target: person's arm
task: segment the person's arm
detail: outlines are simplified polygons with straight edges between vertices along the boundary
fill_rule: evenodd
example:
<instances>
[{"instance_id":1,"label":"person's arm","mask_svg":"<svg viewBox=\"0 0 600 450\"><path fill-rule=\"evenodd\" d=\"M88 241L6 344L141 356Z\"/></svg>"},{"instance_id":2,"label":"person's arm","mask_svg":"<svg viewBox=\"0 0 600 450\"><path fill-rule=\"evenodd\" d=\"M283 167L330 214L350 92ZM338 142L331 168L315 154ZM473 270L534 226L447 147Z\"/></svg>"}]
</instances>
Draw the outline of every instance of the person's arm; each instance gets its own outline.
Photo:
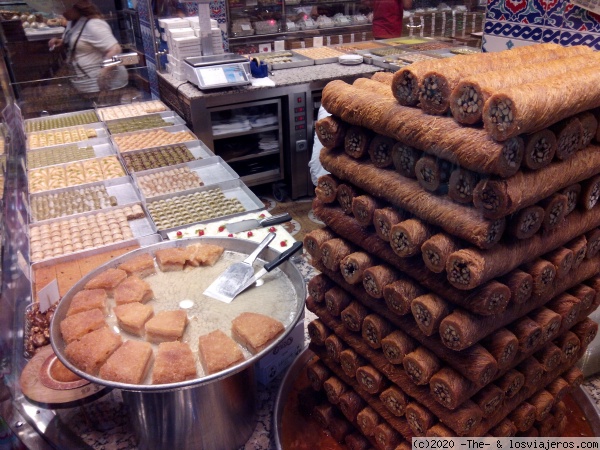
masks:
<instances>
[{"instance_id":1,"label":"person's arm","mask_svg":"<svg viewBox=\"0 0 600 450\"><path fill-rule=\"evenodd\" d=\"M63 45L63 40L62 38L54 37L50 39L48 43L48 46L50 50L51 51L60 47Z\"/></svg>"},{"instance_id":2,"label":"person's arm","mask_svg":"<svg viewBox=\"0 0 600 450\"><path fill-rule=\"evenodd\" d=\"M111 79L118 66L111 66L102 68L98 77L97 82L100 90L107 90ZM109 50L104 53L103 58L104 60L109 59L118 54L122 52L121 46L117 43L110 47Z\"/></svg>"}]
</instances>

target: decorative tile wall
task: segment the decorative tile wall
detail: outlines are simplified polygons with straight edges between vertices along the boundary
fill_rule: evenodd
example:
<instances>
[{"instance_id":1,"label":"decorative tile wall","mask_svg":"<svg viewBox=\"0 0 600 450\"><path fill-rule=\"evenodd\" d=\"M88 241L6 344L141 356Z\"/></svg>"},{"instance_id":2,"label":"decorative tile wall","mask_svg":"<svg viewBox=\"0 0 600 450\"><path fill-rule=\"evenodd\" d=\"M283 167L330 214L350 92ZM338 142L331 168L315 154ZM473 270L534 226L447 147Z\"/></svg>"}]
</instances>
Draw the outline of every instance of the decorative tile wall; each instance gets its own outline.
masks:
<instances>
[{"instance_id":1,"label":"decorative tile wall","mask_svg":"<svg viewBox=\"0 0 600 450\"><path fill-rule=\"evenodd\" d=\"M485 51L498 51L535 43L559 43L566 46L579 45L588 45L600 51L600 16L577 6L565 0L488 0L484 30L483 47Z\"/></svg>"},{"instance_id":2,"label":"decorative tile wall","mask_svg":"<svg viewBox=\"0 0 600 450\"><path fill-rule=\"evenodd\" d=\"M210 15L212 19L217 20L222 35L225 52L229 51L229 44L227 30L226 1L227 0L211 0L209 5L210 7ZM186 10L186 15L191 16L196 16L198 13L198 3L184 3Z\"/></svg>"}]
</instances>

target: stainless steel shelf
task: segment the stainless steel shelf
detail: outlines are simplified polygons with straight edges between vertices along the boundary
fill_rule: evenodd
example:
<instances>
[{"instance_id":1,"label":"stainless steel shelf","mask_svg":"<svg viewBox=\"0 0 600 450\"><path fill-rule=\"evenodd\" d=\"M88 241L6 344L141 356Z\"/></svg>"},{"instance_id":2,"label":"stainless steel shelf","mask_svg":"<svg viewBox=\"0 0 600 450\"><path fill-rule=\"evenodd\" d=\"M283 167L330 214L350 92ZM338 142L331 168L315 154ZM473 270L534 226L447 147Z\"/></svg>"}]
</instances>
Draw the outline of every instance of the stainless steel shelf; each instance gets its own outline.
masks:
<instances>
[{"instance_id":1,"label":"stainless steel shelf","mask_svg":"<svg viewBox=\"0 0 600 450\"><path fill-rule=\"evenodd\" d=\"M279 154L281 150L279 149L274 149L276 150L271 150L257 153L253 153L239 157L232 158L228 159L224 159L227 163L231 163L241 161L254 159L266 156Z\"/></svg>"},{"instance_id":2,"label":"stainless steel shelf","mask_svg":"<svg viewBox=\"0 0 600 450\"><path fill-rule=\"evenodd\" d=\"M367 32L372 30L372 25L370 24L353 25L342 27L319 28L310 30L305 30L290 32L282 32L267 34L257 34L249 36L235 37L229 37L229 43L244 43L263 42L267 39L286 39L301 38L332 35L355 32ZM340 4L345 2L336 2Z\"/></svg>"},{"instance_id":3,"label":"stainless steel shelf","mask_svg":"<svg viewBox=\"0 0 600 450\"><path fill-rule=\"evenodd\" d=\"M253 128L250 130L233 133L228 133L213 135L215 141L218 140L243 136L256 134L266 132L275 131L279 131L279 125L275 125L273 126L257 128Z\"/></svg>"}]
</instances>

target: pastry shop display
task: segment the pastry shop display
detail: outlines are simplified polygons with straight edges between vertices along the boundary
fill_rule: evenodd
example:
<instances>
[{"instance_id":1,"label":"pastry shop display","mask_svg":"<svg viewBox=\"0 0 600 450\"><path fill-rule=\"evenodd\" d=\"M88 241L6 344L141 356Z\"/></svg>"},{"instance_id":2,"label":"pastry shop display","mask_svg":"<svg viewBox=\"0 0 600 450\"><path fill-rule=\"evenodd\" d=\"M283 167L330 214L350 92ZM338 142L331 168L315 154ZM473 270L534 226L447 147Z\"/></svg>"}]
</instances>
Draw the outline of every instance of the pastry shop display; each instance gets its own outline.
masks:
<instances>
[{"instance_id":1,"label":"pastry shop display","mask_svg":"<svg viewBox=\"0 0 600 450\"><path fill-rule=\"evenodd\" d=\"M388 56L405 54L409 52L407 49L398 47L390 47L386 48L380 48L369 50L369 53L376 56L382 56L380 57Z\"/></svg>"},{"instance_id":2,"label":"pastry shop display","mask_svg":"<svg viewBox=\"0 0 600 450\"><path fill-rule=\"evenodd\" d=\"M56 166L34 169L29 171L29 192L34 193L94 182L120 177L125 175L123 168L116 156L108 156L102 158L86 160L81 162L68 163L63 166Z\"/></svg>"},{"instance_id":3,"label":"pastry shop display","mask_svg":"<svg viewBox=\"0 0 600 450\"><path fill-rule=\"evenodd\" d=\"M67 143L83 141L98 137L96 130L92 128L74 127L53 131L42 131L29 133L28 140L29 148L32 149L63 144Z\"/></svg>"},{"instance_id":4,"label":"pastry shop display","mask_svg":"<svg viewBox=\"0 0 600 450\"><path fill-rule=\"evenodd\" d=\"M406 62L410 64L421 61L425 61L434 59L438 59L437 58L436 56L429 55L422 53L407 53L405 54L400 54L398 58L401 62L402 61Z\"/></svg>"},{"instance_id":5,"label":"pastry shop display","mask_svg":"<svg viewBox=\"0 0 600 450\"><path fill-rule=\"evenodd\" d=\"M425 88L425 95L419 95L419 101L423 110L431 114L442 114L448 111L450 94L460 81L466 76L497 70L509 70L527 64L539 64L587 52L592 53L590 48L585 46L563 47L557 44L544 44L532 48L531 46L521 47L513 54L506 52L482 53L467 56L467 62L462 58L450 58L445 60L440 67L438 61L431 61L426 64L408 67L395 76L394 93L399 102L404 105L408 104L406 93L412 94L415 81L419 80ZM401 88L402 82L410 78L410 82ZM410 105L415 104L411 100Z\"/></svg>"},{"instance_id":6,"label":"pastry shop display","mask_svg":"<svg viewBox=\"0 0 600 450\"><path fill-rule=\"evenodd\" d=\"M121 154L126 167L129 172L136 172L184 163L192 161L196 159L195 157L185 145L181 144L176 144L155 149L131 153Z\"/></svg>"},{"instance_id":7,"label":"pastry shop display","mask_svg":"<svg viewBox=\"0 0 600 450\"><path fill-rule=\"evenodd\" d=\"M115 134L135 131L161 127L170 126L175 124L174 120L165 119L159 114L149 114L151 115L140 116L129 118L119 119L106 122L106 126L111 134Z\"/></svg>"},{"instance_id":8,"label":"pastry shop display","mask_svg":"<svg viewBox=\"0 0 600 450\"><path fill-rule=\"evenodd\" d=\"M226 228L227 224L250 219L262 220L272 215L266 211L259 211L238 216L225 220L214 221L207 223L194 225L175 231L167 232L167 239L172 240L191 238L200 236L231 237L247 240L249 240L260 244L270 231L276 233L278 238L273 240L268 246L278 251L282 251L293 244L294 239L289 233L283 225L276 225L272 227L263 227L255 229L250 232L246 231L231 234Z\"/></svg>"},{"instance_id":9,"label":"pastry shop display","mask_svg":"<svg viewBox=\"0 0 600 450\"><path fill-rule=\"evenodd\" d=\"M32 169L48 166L61 164L74 161L95 158L96 156L93 146L80 147L75 144L70 144L50 149L41 149L34 151L30 151L26 153L27 161L27 168Z\"/></svg>"},{"instance_id":10,"label":"pastry shop display","mask_svg":"<svg viewBox=\"0 0 600 450\"><path fill-rule=\"evenodd\" d=\"M99 158L98 162L99 161L104 179L111 179L120 177L126 175L121 164L117 157L113 156L106 156L108 157Z\"/></svg>"},{"instance_id":11,"label":"pastry shop display","mask_svg":"<svg viewBox=\"0 0 600 450\"><path fill-rule=\"evenodd\" d=\"M309 324L310 347L319 360L306 369L306 376L328 402L315 413L323 418L327 407L356 422L362 438L394 447L408 445L413 436L503 436L517 434L551 436L565 428L563 420L552 425L536 417L537 407L548 408L578 386L576 361L585 354L586 342L598 329L588 317L600 304L598 293L600 230L598 146L589 139L597 128L600 87L584 62L577 72L558 68L562 62L595 57L585 48L565 48L551 44L516 51L415 62L394 74L390 90L387 78L346 83L332 80L323 90L322 106L333 115L314 127L325 146L319 158L328 174L319 178L312 210L326 228L308 233L305 245L319 274L308 283L307 308L318 317ZM445 113L459 105L462 124ZM535 72L530 82L520 69ZM586 88L570 97L573 85ZM509 75L516 69L517 79L513 85Z\"/></svg>"},{"instance_id":12,"label":"pastry shop display","mask_svg":"<svg viewBox=\"0 0 600 450\"><path fill-rule=\"evenodd\" d=\"M162 200L150 201L146 205L153 220L159 230L164 230L197 222L200 222L242 212L246 210L239 200L235 198L227 198L219 188L190 194L176 196Z\"/></svg>"},{"instance_id":13,"label":"pastry shop display","mask_svg":"<svg viewBox=\"0 0 600 450\"><path fill-rule=\"evenodd\" d=\"M28 120L25 121L25 129L26 133L69 127L99 122L99 119L95 111L91 110L87 111L84 111L73 113L66 115L59 115L51 117Z\"/></svg>"},{"instance_id":14,"label":"pastry shop display","mask_svg":"<svg viewBox=\"0 0 600 450\"><path fill-rule=\"evenodd\" d=\"M446 49L452 46L451 44L443 42L426 42L428 43L414 44L409 47L411 51L430 51L435 50Z\"/></svg>"},{"instance_id":15,"label":"pastry shop display","mask_svg":"<svg viewBox=\"0 0 600 450\"><path fill-rule=\"evenodd\" d=\"M146 197L152 197L164 194L181 191L203 186L204 184L197 173L193 171L185 165L184 167L167 170L146 175L139 175L137 178L137 184L142 194Z\"/></svg>"},{"instance_id":16,"label":"pastry shop display","mask_svg":"<svg viewBox=\"0 0 600 450\"><path fill-rule=\"evenodd\" d=\"M543 66L543 70L538 70L539 65L527 64L518 68L514 67L510 69L511 81L505 80L506 70L501 70L472 75L461 80L454 89L450 97L450 109L454 118L458 121L465 124L478 124L482 119L483 106L495 92L507 86L533 82L548 77L561 75L598 64L598 55L585 52L582 54L575 54L571 57L564 58L547 61ZM586 141L586 146L590 143Z\"/></svg>"},{"instance_id":17,"label":"pastry shop display","mask_svg":"<svg viewBox=\"0 0 600 450\"><path fill-rule=\"evenodd\" d=\"M337 59L344 54L331 48L325 47L314 47L312 48L298 49L294 49L293 52L307 57L316 60L333 58Z\"/></svg>"},{"instance_id":18,"label":"pastry shop display","mask_svg":"<svg viewBox=\"0 0 600 450\"><path fill-rule=\"evenodd\" d=\"M197 138L189 131L181 131L171 132L160 128L149 131L142 131L130 134L114 135L113 139L121 153L129 151L180 143L194 140Z\"/></svg>"},{"instance_id":19,"label":"pastry shop display","mask_svg":"<svg viewBox=\"0 0 600 450\"><path fill-rule=\"evenodd\" d=\"M263 61L268 64L284 63L292 61L292 57L294 56L292 52L276 52L274 53L270 53L265 55L260 58Z\"/></svg>"},{"instance_id":20,"label":"pastry shop display","mask_svg":"<svg viewBox=\"0 0 600 450\"><path fill-rule=\"evenodd\" d=\"M76 252L128 240L134 237L129 221L144 217L144 212L139 204L75 217L69 219L57 220L53 222L31 225L30 232L31 260L35 262Z\"/></svg>"},{"instance_id":21,"label":"pastry shop display","mask_svg":"<svg viewBox=\"0 0 600 450\"><path fill-rule=\"evenodd\" d=\"M65 191L54 193L50 193L32 197L30 204L31 213L33 221L39 221L61 217L95 210L108 208L117 205L117 200L114 196L110 196L107 191L105 186L93 186L69 191Z\"/></svg>"},{"instance_id":22,"label":"pastry shop display","mask_svg":"<svg viewBox=\"0 0 600 450\"><path fill-rule=\"evenodd\" d=\"M481 53L481 50L478 48L476 48L464 46L465 47L453 47L449 49L450 52L459 55L470 55L474 54Z\"/></svg>"},{"instance_id":23,"label":"pastry shop display","mask_svg":"<svg viewBox=\"0 0 600 450\"><path fill-rule=\"evenodd\" d=\"M141 102L115 106L110 107L100 108L97 111L100 118L104 121L144 115L165 111L169 110L160 100L154 100L153 101Z\"/></svg>"},{"instance_id":24,"label":"pastry shop display","mask_svg":"<svg viewBox=\"0 0 600 450\"><path fill-rule=\"evenodd\" d=\"M55 304L42 313L39 303L34 303L27 308L25 318L25 331L24 333L25 357L32 357L41 348L49 344L50 342L50 325L56 306Z\"/></svg>"},{"instance_id":25,"label":"pastry shop display","mask_svg":"<svg viewBox=\"0 0 600 450\"><path fill-rule=\"evenodd\" d=\"M198 240L182 247L166 246L151 250L142 249L132 254L123 256L90 279L77 285L65 308L69 312L85 298L89 309L57 317L56 334L60 341L57 345L68 362L88 375L104 380L133 385L157 385L194 380L245 362L268 347L284 333L292 320L291 311L297 310L299 298L282 292L295 292L288 277L278 268L264 277L264 289L246 291L238 296L235 302L228 304L206 297L201 293L228 266L243 259L247 256L224 248L207 240ZM115 267L123 267L141 258L150 260L155 267L154 273L145 276L143 282L151 294L150 298L140 301L119 302L119 293L126 284L136 285L142 280ZM199 265L190 263L196 252L218 255ZM182 264L176 271L166 265L167 259L182 256ZM97 297L103 306L93 308L92 299Z\"/></svg>"},{"instance_id":26,"label":"pastry shop display","mask_svg":"<svg viewBox=\"0 0 600 450\"><path fill-rule=\"evenodd\" d=\"M92 255L88 255L66 261L55 263L51 265L43 264L35 264L32 266L33 282L33 291L34 301L37 300L39 291L54 280L57 280L60 298L78 281L89 272L103 264L119 256L140 247L137 243L131 245L125 246L104 251L97 251ZM94 307L98 307L94 302ZM27 323L31 322L27 319Z\"/></svg>"}]
</instances>

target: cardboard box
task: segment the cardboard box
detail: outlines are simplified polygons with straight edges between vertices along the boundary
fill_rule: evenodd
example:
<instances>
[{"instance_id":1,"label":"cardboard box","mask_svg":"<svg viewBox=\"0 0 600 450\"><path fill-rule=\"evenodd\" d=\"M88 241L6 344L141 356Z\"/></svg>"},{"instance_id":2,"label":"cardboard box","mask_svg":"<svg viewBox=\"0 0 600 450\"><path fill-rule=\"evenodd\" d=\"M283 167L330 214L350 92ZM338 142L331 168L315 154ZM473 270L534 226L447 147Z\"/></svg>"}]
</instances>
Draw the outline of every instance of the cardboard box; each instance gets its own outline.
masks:
<instances>
[{"instance_id":1,"label":"cardboard box","mask_svg":"<svg viewBox=\"0 0 600 450\"><path fill-rule=\"evenodd\" d=\"M304 310L302 316L294 328L273 350L258 361L255 366L257 381L264 385L267 385L282 372L286 370L289 366L302 351L305 347L304 338L305 337Z\"/></svg>"}]
</instances>

